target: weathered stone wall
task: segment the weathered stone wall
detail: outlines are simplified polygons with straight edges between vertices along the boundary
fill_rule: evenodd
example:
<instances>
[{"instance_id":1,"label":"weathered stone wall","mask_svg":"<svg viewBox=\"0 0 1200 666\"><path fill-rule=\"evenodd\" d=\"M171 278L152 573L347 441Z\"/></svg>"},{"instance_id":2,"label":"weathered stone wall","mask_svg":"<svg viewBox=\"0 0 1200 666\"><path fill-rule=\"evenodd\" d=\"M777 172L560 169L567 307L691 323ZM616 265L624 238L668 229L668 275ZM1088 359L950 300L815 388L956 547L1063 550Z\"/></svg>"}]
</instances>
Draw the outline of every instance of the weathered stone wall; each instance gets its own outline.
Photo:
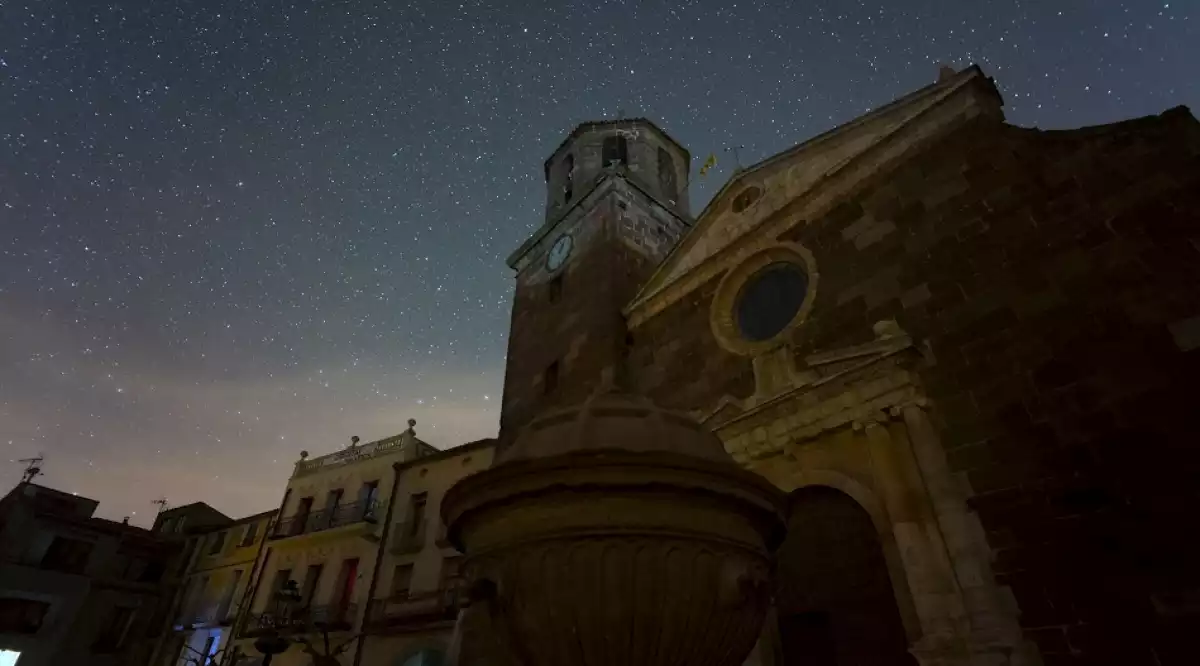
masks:
<instances>
[{"instance_id":1,"label":"weathered stone wall","mask_svg":"<svg viewBox=\"0 0 1200 666\"><path fill-rule=\"evenodd\" d=\"M1192 537L1193 511L1200 503L1200 429L1192 415L1198 405L1192 378L1200 372L1200 125L1183 109L1157 117L1071 132L1039 132L979 119L862 186L826 217L795 225L781 238L811 249L822 276L810 318L793 333L795 357L869 340L872 323L889 318L929 345L936 362L923 373L953 469L963 473L994 552L998 582L1011 587L1021 608L1021 622L1048 664L1183 664L1194 658L1183 652L1184 631L1200 629L1200 542ZM636 385L663 404L684 409L712 409L722 395L749 396L754 386L750 360L724 351L713 338L708 321L715 280L633 330L630 360Z\"/></svg>"}]
</instances>

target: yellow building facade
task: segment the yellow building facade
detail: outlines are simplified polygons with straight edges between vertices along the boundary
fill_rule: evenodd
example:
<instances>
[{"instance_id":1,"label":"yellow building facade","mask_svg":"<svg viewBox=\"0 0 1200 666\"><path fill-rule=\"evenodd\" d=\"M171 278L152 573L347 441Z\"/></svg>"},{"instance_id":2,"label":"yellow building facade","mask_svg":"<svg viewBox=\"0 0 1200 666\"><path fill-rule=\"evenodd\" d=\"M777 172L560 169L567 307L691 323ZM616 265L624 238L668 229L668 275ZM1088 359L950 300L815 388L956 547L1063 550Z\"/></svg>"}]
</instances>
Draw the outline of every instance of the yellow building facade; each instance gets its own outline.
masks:
<instances>
[{"instance_id":1,"label":"yellow building facade","mask_svg":"<svg viewBox=\"0 0 1200 666\"><path fill-rule=\"evenodd\" d=\"M172 609L171 635L153 663L157 666L206 666L223 663L230 657L232 629L242 601L250 585L253 571L267 534L274 524L275 511L269 511L231 522L192 537L191 560Z\"/></svg>"},{"instance_id":2,"label":"yellow building facade","mask_svg":"<svg viewBox=\"0 0 1200 666\"><path fill-rule=\"evenodd\" d=\"M410 428L397 436L360 445L357 440L341 451L313 458L303 452L285 491L278 518L268 531L234 625L237 630L229 657L213 663L243 665L258 663L261 656L254 646L255 639L273 632L288 638L292 645L273 661L279 666L308 666L316 655L336 655L340 663L364 666L400 664L409 652L418 664L438 659L448 645L457 605L454 571L457 553L445 546L438 511L442 493L464 476L491 465L492 440L485 440L442 451L420 440Z\"/></svg>"}]
</instances>

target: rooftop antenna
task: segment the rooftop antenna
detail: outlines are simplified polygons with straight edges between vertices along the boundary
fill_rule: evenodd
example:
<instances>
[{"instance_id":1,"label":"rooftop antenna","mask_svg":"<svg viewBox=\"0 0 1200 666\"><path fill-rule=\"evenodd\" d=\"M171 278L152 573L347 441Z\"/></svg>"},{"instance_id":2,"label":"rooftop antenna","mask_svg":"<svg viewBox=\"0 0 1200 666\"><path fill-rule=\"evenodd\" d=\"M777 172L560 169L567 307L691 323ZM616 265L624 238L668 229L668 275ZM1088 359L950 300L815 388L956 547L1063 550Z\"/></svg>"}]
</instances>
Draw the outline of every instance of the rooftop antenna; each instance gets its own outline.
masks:
<instances>
[{"instance_id":1,"label":"rooftop antenna","mask_svg":"<svg viewBox=\"0 0 1200 666\"><path fill-rule=\"evenodd\" d=\"M624 108L618 108L616 111L616 118L619 120L624 119L626 113Z\"/></svg>"},{"instance_id":2,"label":"rooftop antenna","mask_svg":"<svg viewBox=\"0 0 1200 666\"><path fill-rule=\"evenodd\" d=\"M151 503L160 506L155 516L159 515L169 508L169 503L165 496L153 501Z\"/></svg>"},{"instance_id":3,"label":"rooftop antenna","mask_svg":"<svg viewBox=\"0 0 1200 666\"><path fill-rule=\"evenodd\" d=\"M741 170L739 151L745 148L745 146L739 145L725 148L723 152L730 152L733 154L735 166L735 172Z\"/></svg>"},{"instance_id":4,"label":"rooftop antenna","mask_svg":"<svg viewBox=\"0 0 1200 666\"><path fill-rule=\"evenodd\" d=\"M41 474L42 472L41 464L44 460L44 454L40 454L35 457L20 459L17 462L25 464L26 467L22 474L22 478L21 483L28 483Z\"/></svg>"}]
</instances>

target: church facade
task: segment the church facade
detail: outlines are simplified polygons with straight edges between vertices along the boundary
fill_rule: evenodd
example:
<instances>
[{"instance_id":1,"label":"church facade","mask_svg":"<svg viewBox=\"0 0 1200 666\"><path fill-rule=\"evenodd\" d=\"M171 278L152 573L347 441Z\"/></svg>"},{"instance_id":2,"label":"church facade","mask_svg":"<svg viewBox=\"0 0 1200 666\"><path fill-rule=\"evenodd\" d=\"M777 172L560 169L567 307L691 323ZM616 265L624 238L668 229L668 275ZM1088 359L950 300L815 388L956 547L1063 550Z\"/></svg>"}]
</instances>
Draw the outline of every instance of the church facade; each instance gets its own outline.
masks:
<instances>
[{"instance_id":1,"label":"church facade","mask_svg":"<svg viewBox=\"0 0 1200 666\"><path fill-rule=\"evenodd\" d=\"M1200 374L1200 126L1185 108L1103 127L1050 132L1007 125L997 87L976 67L943 72L938 82L737 173L696 217L687 206L688 151L644 118L588 123L576 128L546 162L546 223L509 258L516 275L499 444L501 451L525 422L546 407L581 400L606 383L619 383L711 426L736 460L790 493L789 535L779 554L774 609L751 661L768 666L815 664L927 665L1084 664L1162 665L1194 663L1184 639L1200 626L1200 543L1189 535L1200 493L1194 377Z\"/></svg>"}]
</instances>

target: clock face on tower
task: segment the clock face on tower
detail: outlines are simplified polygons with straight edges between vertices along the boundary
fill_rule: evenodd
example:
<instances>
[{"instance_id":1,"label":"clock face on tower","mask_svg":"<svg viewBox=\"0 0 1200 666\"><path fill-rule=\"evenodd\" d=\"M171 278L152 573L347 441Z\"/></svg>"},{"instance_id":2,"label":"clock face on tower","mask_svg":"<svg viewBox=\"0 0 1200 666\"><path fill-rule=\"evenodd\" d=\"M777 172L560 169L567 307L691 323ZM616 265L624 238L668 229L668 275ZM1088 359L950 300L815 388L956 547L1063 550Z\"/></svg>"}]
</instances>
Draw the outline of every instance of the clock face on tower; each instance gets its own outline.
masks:
<instances>
[{"instance_id":1,"label":"clock face on tower","mask_svg":"<svg viewBox=\"0 0 1200 666\"><path fill-rule=\"evenodd\" d=\"M571 253L573 242L570 234L565 234L558 238L549 251L546 263L548 270L553 271L562 266Z\"/></svg>"}]
</instances>

